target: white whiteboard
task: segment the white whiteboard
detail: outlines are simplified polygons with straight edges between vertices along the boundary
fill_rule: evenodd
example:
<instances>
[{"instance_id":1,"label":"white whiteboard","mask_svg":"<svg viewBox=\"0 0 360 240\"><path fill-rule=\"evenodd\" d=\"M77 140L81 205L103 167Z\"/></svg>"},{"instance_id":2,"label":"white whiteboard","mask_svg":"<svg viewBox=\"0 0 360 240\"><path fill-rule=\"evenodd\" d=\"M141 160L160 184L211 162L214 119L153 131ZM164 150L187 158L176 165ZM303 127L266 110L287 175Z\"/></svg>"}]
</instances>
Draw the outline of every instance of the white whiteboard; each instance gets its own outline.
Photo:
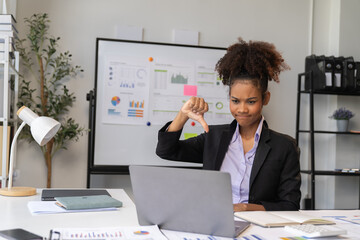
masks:
<instances>
[{"instance_id":1,"label":"white whiteboard","mask_svg":"<svg viewBox=\"0 0 360 240\"><path fill-rule=\"evenodd\" d=\"M105 166L109 167L114 166L145 165L197 167L202 166L198 164L171 161L160 159L155 153L158 132L162 125L171 120L170 118L161 123L148 125L114 124L104 123L104 118L102 109L104 106L105 82L104 77L106 75L107 67L106 62L109 57L115 57L148 58L150 56L156 59L176 58L177 61L190 63L196 61L213 62L215 67L216 62L225 54L226 49L222 48L204 47L180 45L146 42L140 42L123 40L105 39L97 38L95 93L96 97L95 112L95 129L91 134L94 139L93 159L89 159L93 166ZM184 132L201 134L203 130L199 125L193 126L189 124L184 127ZM223 99L225 93L219 92Z\"/></svg>"}]
</instances>

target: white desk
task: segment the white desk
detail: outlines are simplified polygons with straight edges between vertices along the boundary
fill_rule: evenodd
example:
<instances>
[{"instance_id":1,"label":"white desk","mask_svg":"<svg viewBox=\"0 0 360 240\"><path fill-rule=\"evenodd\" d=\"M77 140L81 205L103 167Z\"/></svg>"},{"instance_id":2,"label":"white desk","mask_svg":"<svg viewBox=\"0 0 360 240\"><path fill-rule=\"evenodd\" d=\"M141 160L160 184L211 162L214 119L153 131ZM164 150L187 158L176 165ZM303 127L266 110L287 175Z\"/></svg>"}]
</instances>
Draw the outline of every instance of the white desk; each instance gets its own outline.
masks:
<instances>
[{"instance_id":1,"label":"white desk","mask_svg":"<svg viewBox=\"0 0 360 240\"><path fill-rule=\"evenodd\" d=\"M35 196L27 197L8 197L0 196L0 230L15 228L22 228L47 238L50 230L54 228L88 228L130 226L138 226L138 222L135 205L123 189L108 189L109 193L115 198L123 202L123 207L116 211L100 212L66 213L54 214L32 215L28 209L27 205L28 201L40 201L40 190ZM294 236L280 228L263 228L252 224L238 239L246 239L244 237L251 239L255 239L250 236L255 235L259 236L263 239L269 240L276 239L280 239L280 237L289 237ZM348 231L348 235L345 235L341 238L325 238L328 239L360 239L360 225L349 223L343 221L335 220L338 226ZM333 216L358 216L360 219L360 210L351 210L347 211L335 210L327 210L325 211L305 211L311 215L320 217ZM171 239L185 239L179 236ZM195 239L192 236L187 239ZM202 239L208 239L206 236ZM216 238L220 240L225 238Z\"/></svg>"},{"instance_id":2,"label":"white desk","mask_svg":"<svg viewBox=\"0 0 360 240\"><path fill-rule=\"evenodd\" d=\"M62 227L66 228L73 227L108 227L131 226L138 226L138 222L135 205L125 192L123 189L107 189L111 196L123 202L123 207L118 209L117 211L95 212L71 213L32 215L28 209L27 204L30 201L40 201L41 189L36 195L28 197L10 197L0 196L0 230L15 228L22 228L48 238L49 232L52 228L58 228Z\"/></svg>"},{"instance_id":3,"label":"white desk","mask_svg":"<svg viewBox=\"0 0 360 240\"><path fill-rule=\"evenodd\" d=\"M339 239L352 239L350 240L360 239L360 225L358 224L351 223L336 219L335 216L344 216L351 217L354 219L360 219L360 210L318 210L314 211L301 211L307 214L316 217L322 217L331 220L335 222L337 227L347 230L347 235L343 235L339 237L335 237L317 238L320 239L326 240L330 239L332 240ZM244 233L240 235L239 239L244 239L240 237L255 235L258 235L262 237L261 239L271 240L289 237L297 237L291 234L281 228L265 228L255 225L251 225ZM360 221L356 222L360 223Z\"/></svg>"}]
</instances>

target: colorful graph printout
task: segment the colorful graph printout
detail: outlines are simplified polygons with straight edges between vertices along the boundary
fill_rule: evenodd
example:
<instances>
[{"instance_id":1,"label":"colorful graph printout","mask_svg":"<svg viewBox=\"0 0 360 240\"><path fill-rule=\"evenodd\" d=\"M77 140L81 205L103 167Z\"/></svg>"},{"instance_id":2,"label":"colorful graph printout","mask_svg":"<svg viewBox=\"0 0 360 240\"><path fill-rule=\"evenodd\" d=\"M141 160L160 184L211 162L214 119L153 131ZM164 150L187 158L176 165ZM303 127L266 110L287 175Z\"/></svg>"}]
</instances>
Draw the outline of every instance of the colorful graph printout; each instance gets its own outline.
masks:
<instances>
[{"instance_id":1,"label":"colorful graph printout","mask_svg":"<svg viewBox=\"0 0 360 240\"><path fill-rule=\"evenodd\" d=\"M222 84L215 70L216 61L212 62L208 61L184 62L174 61L171 59L166 59L156 60L150 69L150 76L152 83L150 86L149 119L152 124L162 124L174 118L181 107L191 96L197 96L205 99L209 106L209 110L205 115L205 119L208 124L221 124L231 122L233 118L229 110L228 88Z\"/></svg>"},{"instance_id":2,"label":"colorful graph printout","mask_svg":"<svg viewBox=\"0 0 360 240\"><path fill-rule=\"evenodd\" d=\"M145 240L166 240L168 239L164 236L156 225L151 226L140 226L142 227L134 226L127 227L103 228L61 228L53 229L52 232L53 233L61 236L56 236L60 239L76 240L85 239L93 240L97 239L110 240Z\"/></svg>"},{"instance_id":3,"label":"colorful graph printout","mask_svg":"<svg viewBox=\"0 0 360 240\"><path fill-rule=\"evenodd\" d=\"M108 57L105 62L106 68L104 79L107 83L104 87L104 99L107 98L107 100L103 106L102 122L112 124L138 124L145 125L148 121L147 117L148 113L148 108L145 107L149 97L149 63L147 59L138 59L119 57Z\"/></svg>"},{"instance_id":4,"label":"colorful graph printout","mask_svg":"<svg viewBox=\"0 0 360 240\"><path fill-rule=\"evenodd\" d=\"M102 118L103 123L116 124L130 124L145 125L148 123L156 125L164 123L174 118L181 107L192 96L197 96L205 99L209 106L209 110L205 115L205 119L208 124L221 124L231 122L232 118L229 109L228 88L224 87L216 72L214 71L216 62L188 62L171 59L166 59L157 57L151 62L146 58L143 59L139 58L134 59L129 57L109 56L105 60L106 69L105 73L104 98L106 98L103 111Z\"/></svg>"}]
</instances>

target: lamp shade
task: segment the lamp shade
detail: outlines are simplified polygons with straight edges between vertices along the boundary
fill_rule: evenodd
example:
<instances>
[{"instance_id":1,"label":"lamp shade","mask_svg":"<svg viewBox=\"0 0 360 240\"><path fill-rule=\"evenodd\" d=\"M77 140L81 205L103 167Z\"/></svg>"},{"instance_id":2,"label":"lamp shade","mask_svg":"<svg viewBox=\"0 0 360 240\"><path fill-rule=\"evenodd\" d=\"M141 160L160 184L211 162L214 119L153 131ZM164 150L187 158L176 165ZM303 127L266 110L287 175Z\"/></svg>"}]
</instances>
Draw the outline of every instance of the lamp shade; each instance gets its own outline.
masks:
<instances>
[{"instance_id":1,"label":"lamp shade","mask_svg":"<svg viewBox=\"0 0 360 240\"><path fill-rule=\"evenodd\" d=\"M31 187L12 187L13 178L15 147L19 134L27 123L30 127L30 131L32 135L35 140L40 146L44 145L52 139L59 129L61 125L59 122L51 118L43 116L40 117L35 113L31 110L25 106L23 106L18 110L17 114L23 122L17 130L14 136L11 146L10 154L9 171L8 189L0 188L0 195L9 196L30 196L36 194L36 189Z\"/></svg>"},{"instance_id":2,"label":"lamp shade","mask_svg":"<svg viewBox=\"0 0 360 240\"><path fill-rule=\"evenodd\" d=\"M17 114L19 117L21 119L29 125L31 133L36 142L41 146L45 145L56 134L59 129L61 125L59 122L51 118L43 116L39 117L38 115L31 110L25 106L24 106L18 110Z\"/></svg>"}]
</instances>

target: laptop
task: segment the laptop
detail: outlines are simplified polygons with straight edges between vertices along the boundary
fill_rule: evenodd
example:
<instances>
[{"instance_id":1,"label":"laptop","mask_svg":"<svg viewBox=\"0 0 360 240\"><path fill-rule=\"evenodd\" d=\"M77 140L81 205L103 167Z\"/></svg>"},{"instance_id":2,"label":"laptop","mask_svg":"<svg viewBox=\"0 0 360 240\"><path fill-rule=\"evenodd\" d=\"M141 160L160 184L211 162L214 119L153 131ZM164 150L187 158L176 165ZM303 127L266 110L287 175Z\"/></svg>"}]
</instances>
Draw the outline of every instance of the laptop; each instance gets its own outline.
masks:
<instances>
[{"instance_id":1,"label":"laptop","mask_svg":"<svg viewBox=\"0 0 360 240\"><path fill-rule=\"evenodd\" d=\"M101 189L44 189L42 190L41 199L43 201L55 201L55 197L61 197L80 196L85 196L102 195L106 195L111 196L108 192L107 190Z\"/></svg>"},{"instance_id":2,"label":"laptop","mask_svg":"<svg viewBox=\"0 0 360 240\"><path fill-rule=\"evenodd\" d=\"M233 238L237 236L251 224L247 222L237 222L238 226L236 230L235 227L230 176L228 173L216 171L164 167L144 166L133 165L129 167L131 181L138 219L140 225L157 225L162 229L196 233Z\"/></svg>"}]
</instances>

